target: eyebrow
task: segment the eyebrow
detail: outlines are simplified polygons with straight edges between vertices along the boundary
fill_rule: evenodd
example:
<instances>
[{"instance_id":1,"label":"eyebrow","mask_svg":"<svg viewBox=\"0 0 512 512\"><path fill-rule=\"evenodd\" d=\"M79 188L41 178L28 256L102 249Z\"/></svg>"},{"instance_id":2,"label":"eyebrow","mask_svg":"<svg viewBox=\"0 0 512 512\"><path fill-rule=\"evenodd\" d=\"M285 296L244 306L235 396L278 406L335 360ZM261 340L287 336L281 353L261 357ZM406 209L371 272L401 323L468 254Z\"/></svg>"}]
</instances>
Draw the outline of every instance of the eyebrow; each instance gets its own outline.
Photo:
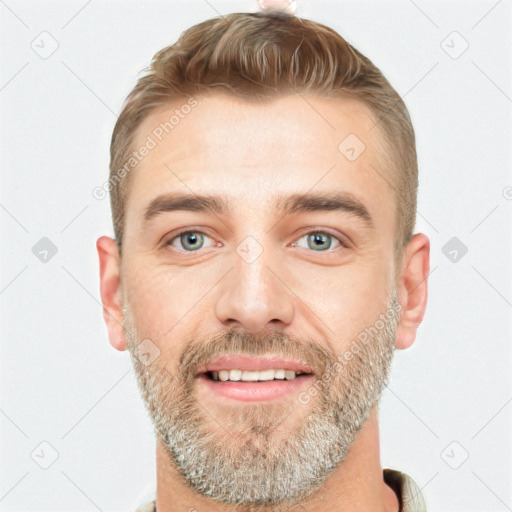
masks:
<instances>
[{"instance_id":1,"label":"eyebrow","mask_svg":"<svg viewBox=\"0 0 512 512\"><path fill-rule=\"evenodd\" d=\"M317 193L295 194L285 197L281 195L276 198L275 205L276 211L284 216L296 213L331 211L337 211L353 215L361 219L370 227L374 226L372 218L364 204L351 194L339 192L340 193ZM149 203L145 210L144 219L145 224L160 214L174 211L207 212L209 211L219 215L228 216L232 211L230 205L219 196L176 193L159 195Z\"/></svg>"}]
</instances>

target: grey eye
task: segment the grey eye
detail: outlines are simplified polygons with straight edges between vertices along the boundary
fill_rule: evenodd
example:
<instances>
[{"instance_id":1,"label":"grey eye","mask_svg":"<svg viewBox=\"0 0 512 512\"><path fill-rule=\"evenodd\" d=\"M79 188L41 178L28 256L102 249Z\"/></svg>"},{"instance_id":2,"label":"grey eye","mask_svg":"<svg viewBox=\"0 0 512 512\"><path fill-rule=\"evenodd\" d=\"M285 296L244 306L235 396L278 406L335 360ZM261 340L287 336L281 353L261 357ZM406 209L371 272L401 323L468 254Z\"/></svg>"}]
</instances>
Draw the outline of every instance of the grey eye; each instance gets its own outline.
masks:
<instances>
[{"instance_id":1,"label":"grey eye","mask_svg":"<svg viewBox=\"0 0 512 512\"><path fill-rule=\"evenodd\" d=\"M199 231L187 231L179 234L174 237L168 241L166 245L170 245L176 248L175 242L178 241L181 246L177 248L186 252L194 252L202 248L206 239L210 239L211 238Z\"/></svg>"},{"instance_id":2,"label":"grey eye","mask_svg":"<svg viewBox=\"0 0 512 512\"><path fill-rule=\"evenodd\" d=\"M322 232L314 232L305 235L298 240L301 240L307 236L307 245L305 248L311 249L317 252L324 252L331 248L333 240L337 242L339 246L341 244L337 238L332 235L328 233ZM294 246L305 247L298 244L299 243L293 243Z\"/></svg>"}]
</instances>

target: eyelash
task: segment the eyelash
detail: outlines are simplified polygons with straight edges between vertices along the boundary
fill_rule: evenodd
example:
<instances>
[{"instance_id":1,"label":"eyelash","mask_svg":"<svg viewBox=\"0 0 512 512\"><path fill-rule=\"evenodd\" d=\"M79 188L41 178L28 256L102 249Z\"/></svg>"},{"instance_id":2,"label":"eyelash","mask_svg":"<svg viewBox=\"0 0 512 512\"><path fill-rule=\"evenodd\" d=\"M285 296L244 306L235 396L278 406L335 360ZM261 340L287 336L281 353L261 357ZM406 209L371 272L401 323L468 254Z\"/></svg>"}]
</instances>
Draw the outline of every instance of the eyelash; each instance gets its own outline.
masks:
<instances>
[{"instance_id":1,"label":"eyelash","mask_svg":"<svg viewBox=\"0 0 512 512\"><path fill-rule=\"evenodd\" d=\"M341 248L348 248L348 245L344 242L342 238L335 235L334 234L324 230L312 230L301 235L297 240L299 240L306 236L313 234L322 234L327 235L338 241ZM206 237L211 238L207 234L200 230L192 229L186 229L177 233L164 244L164 247L171 246L174 240L179 239L182 235L192 233L199 233L205 235ZM192 254L200 251L200 249L196 251L177 250L180 253ZM332 254L336 249L332 250L330 247L328 251L310 251L322 253ZM295 244L297 242L292 242Z\"/></svg>"}]
</instances>

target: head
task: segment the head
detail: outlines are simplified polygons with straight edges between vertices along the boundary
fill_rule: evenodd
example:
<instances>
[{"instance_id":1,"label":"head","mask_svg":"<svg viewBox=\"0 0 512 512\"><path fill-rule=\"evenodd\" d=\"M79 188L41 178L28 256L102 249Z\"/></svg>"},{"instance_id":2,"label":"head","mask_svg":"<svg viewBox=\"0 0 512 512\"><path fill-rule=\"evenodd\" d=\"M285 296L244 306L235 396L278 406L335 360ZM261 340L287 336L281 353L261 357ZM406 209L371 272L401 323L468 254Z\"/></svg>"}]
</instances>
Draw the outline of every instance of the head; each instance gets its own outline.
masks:
<instances>
[{"instance_id":1,"label":"head","mask_svg":"<svg viewBox=\"0 0 512 512\"><path fill-rule=\"evenodd\" d=\"M354 101L367 110L372 120L367 137L378 139L381 177L393 191L395 202L395 253L397 262L413 233L416 216L418 172L414 129L407 109L402 99L375 65L331 28L310 20L269 13L238 13L205 21L186 30L176 43L155 53L149 68L126 99L112 136L109 187L114 233L121 252L126 218L126 205L131 175L143 157L138 150L143 146L158 143L172 131L195 106L197 96L219 94L257 104L287 95L310 94L326 98L336 98ZM142 141L142 146L135 144L135 136L143 119L159 107L170 107L172 102L177 107L168 118Z\"/></svg>"},{"instance_id":2,"label":"head","mask_svg":"<svg viewBox=\"0 0 512 512\"><path fill-rule=\"evenodd\" d=\"M103 237L98 240L102 301L111 344L119 350L129 349L141 391L158 439L183 477L196 491L224 503L271 506L304 500L313 494L344 459L386 385L394 349L410 347L426 309L429 244L424 234L414 234L418 178L414 133L404 102L376 67L332 29L309 20L266 13L242 13L209 20L186 30L175 44L158 52L126 101L111 138L110 192L115 238ZM257 357L273 356L303 362L310 371L293 390L277 399L245 402L215 394L204 370L214 358L230 354Z\"/></svg>"}]
</instances>

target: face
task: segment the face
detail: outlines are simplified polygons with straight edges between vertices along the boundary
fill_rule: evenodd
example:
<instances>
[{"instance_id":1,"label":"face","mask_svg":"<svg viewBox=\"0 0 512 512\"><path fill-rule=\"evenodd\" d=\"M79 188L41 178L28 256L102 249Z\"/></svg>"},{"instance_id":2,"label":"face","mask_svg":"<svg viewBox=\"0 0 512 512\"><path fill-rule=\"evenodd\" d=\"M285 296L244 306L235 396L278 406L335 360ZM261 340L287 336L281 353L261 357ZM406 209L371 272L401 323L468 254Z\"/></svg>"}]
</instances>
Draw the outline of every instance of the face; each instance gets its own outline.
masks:
<instances>
[{"instance_id":1,"label":"face","mask_svg":"<svg viewBox=\"0 0 512 512\"><path fill-rule=\"evenodd\" d=\"M141 392L158 436L186 482L198 492L224 503L280 505L301 502L313 493L345 457L385 385L394 348L399 310L394 262L395 204L392 191L374 169L384 174L381 163L382 144L369 111L355 100L285 96L267 103L248 103L224 95L198 96L196 106L159 140L154 133L182 103L159 109L142 122L133 147L141 147L149 136L157 142L130 176L121 267L125 333Z\"/></svg>"}]
</instances>

